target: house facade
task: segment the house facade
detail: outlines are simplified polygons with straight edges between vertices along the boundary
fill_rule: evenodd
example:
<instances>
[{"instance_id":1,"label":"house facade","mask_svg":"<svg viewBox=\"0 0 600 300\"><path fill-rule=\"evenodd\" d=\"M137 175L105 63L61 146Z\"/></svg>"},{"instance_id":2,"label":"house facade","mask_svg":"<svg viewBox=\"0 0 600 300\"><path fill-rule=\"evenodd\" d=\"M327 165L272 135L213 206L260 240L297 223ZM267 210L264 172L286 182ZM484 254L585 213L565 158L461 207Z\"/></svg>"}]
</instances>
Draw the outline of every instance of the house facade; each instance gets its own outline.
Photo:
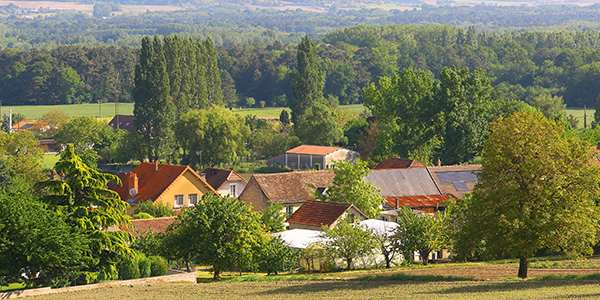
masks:
<instances>
[{"instance_id":1,"label":"house facade","mask_svg":"<svg viewBox=\"0 0 600 300\"><path fill-rule=\"evenodd\" d=\"M212 192L219 194L200 175L188 166L146 163L143 163L138 166L127 173L120 173L117 175L121 180L123 184L119 186L114 183L109 184L109 188L117 192L122 200L128 202L130 205L127 210L128 215L132 215L135 208L138 204L147 201L151 201L164 204L175 210L180 210L184 208L194 206L202 197L205 193Z\"/></svg>"},{"instance_id":2,"label":"house facade","mask_svg":"<svg viewBox=\"0 0 600 300\"><path fill-rule=\"evenodd\" d=\"M287 216L291 216L302 204L309 200L314 195L315 189L323 190L331 184L335 175L332 170L323 170L319 171L289 172L265 174L254 174L239 198L242 201L251 206L253 211L264 211L270 206L276 204L280 204L284 207L281 212Z\"/></svg>"},{"instance_id":3,"label":"house facade","mask_svg":"<svg viewBox=\"0 0 600 300\"><path fill-rule=\"evenodd\" d=\"M337 160L346 160L354 162L360 155L358 152L339 147L318 146L308 145L302 145L287 151L283 154L270 159L267 161L267 165L272 166L278 165L282 167L288 167L292 169L324 169L332 167Z\"/></svg>"},{"instance_id":4,"label":"house facade","mask_svg":"<svg viewBox=\"0 0 600 300\"><path fill-rule=\"evenodd\" d=\"M246 180L234 171L214 168L207 168L200 173L200 175L222 196L239 197L244 190L247 184Z\"/></svg>"}]
</instances>

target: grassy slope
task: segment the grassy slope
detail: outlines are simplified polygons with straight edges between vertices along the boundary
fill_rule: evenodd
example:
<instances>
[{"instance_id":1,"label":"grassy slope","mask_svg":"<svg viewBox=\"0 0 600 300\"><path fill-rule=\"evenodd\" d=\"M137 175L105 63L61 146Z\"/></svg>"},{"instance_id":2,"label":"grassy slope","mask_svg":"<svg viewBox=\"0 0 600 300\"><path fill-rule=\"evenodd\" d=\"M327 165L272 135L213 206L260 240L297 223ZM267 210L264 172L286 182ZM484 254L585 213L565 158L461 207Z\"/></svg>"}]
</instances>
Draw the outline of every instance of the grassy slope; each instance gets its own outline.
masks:
<instances>
[{"instance_id":1,"label":"grassy slope","mask_svg":"<svg viewBox=\"0 0 600 300\"><path fill-rule=\"evenodd\" d=\"M234 278L220 282L212 282L206 278L210 275L206 272L199 272L200 284L184 283L155 283L146 285L103 288L93 290L42 296L38 299L196 299L321 299L325 298L340 299L386 299L390 298L405 299L438 299L442 298L461 299L545 298L549 299L562 298L597 298L600 294L599 275L588 275L600 272L600 268L579 269L575 268L544 269L530 268L530 276L539 278L524 280L506 278L510 275L516 275L518 268L515 260L490 263L441 264L425 267L421 266L388 270L368 270L319 274L270 276L252 275L245 277L233 277L233 273L225 274L224 278ZM598 257L584 262L595 264L599 262ZM561 265L573 265L572 261L560 261Z\"/></svg>"}]
</instances>

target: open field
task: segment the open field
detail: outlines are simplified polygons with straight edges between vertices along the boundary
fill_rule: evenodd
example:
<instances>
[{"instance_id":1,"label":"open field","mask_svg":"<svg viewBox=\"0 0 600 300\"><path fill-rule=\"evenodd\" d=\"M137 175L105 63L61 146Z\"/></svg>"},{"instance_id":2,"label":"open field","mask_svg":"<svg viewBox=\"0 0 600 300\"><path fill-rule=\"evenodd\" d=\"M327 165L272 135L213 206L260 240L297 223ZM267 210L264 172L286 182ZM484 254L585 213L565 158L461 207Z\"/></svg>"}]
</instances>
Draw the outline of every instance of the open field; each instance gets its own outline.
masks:
<instances>
[{"instance_id":1,"label":"open field","mask_svg":"<svg viewBox=\"0 0 600 300\"><path fill-rule=\"evenodd\" d=\"M93 10L93 4L85 4L78 2L66 2L44 1L10 1L2 0L0 2L0 6L5 6L12 3L22 8L33 9L37 9L42 8L54 10L76 11L87 12L91 13ZM171 11L182 10L182 7L171 5L122 5L121 7L122 11L116 13L123 14L137 14L149 11Z\"/></svg>"},{"instance_id":2,"label":"open field","mask_svg":"<svg viewBox=\"0 0 600 300\"><path fill-rule=\"evenodd\" d=\"M220 282L160 284L152 284L141 286L129 286L105 288L81 292L49 295L32 299L198 299L202 298L215 299L320 299L324 298L347 299L377 299L388 298L411 299L496 299L500 298L521 299L600 298L599 267L585 268L557 267L553 269L545 268L529 268L530 276L539 278L524 280L510 278L517 274L518 265L514 262L508 263L487 263L443 264L424 267L400 268L389 270L374 270L301 275L268 277L260 276L239 277ZM582 265L595 265L600 261L596 258ZM557 265L579 265L568 261ZM200 278L208 275L201 271Z\"/></svg>"},{"instance_id":3,"label":"open field","mask_svg":"<svg viewBox=\"0 0 600 300\"><path fill-rule=\"evenodd\" d=\"M103 103L100 108L100 104L84 104L62 105L19 106L11 106L14 112L22 113L27 120L37 120L49 111L56 110L62 111L72 117L86 116L97 117L101 113L103 118L112 118L115 114L115 103ZM272 107L265 108L254 108L238 109L232 110L236 113L243 116L250 115L255 115L262 118L278 118L283 108L290 112L290 108ZM134 103L119 103L118 108L119 114L124 115L132 115ZM360 112L365 108L361 105L348 105L339 107L356 112ZM8 113L8 107L1 107L1 114Z\"/></svg>"}]
</instances>

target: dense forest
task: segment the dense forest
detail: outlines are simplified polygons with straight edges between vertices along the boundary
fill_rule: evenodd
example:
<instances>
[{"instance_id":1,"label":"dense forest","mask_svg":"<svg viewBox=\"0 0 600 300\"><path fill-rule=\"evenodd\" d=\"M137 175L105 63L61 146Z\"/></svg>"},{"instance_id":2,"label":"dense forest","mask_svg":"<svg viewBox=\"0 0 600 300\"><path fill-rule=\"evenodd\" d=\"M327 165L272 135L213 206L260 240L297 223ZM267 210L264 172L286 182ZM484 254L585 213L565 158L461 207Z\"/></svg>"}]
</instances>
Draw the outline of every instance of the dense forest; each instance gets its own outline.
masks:
<instances>
[{"instance_id":1,"label":"dense forest","mask_svg":"<svg viewBox=\"0 0 600 300\"><path fill-rule=\"evenodd\" d=\"M382 76L389 76L409 68L427 71L437 75L446 66L466 67L473 71L478 68L485 70L497 92L505 98L521 100L530 103L535 96L546 93L563 97L565 103L571 107L593 106L600 92L600 86L596 84L600 79L600 31L535 31L498 33L476 30L473 26L466 29L450 26L421 26L409 25L371 26L361 25L333 31L317 42L319 67L325 74L324 94L342 104L363 103L362 90ZM132 101L133 75L138 58L139 48L107 46L90 47L73 45L44 50L38 48L27 52L8 48L0 52L0 99L4 105L47 104L62 104L120 100L124 102ZM292 95L289 76L296 66L296 45L276 42L268 44L241 44L217 47L218 59L225 104L230 107L251 106L289 106Z\"/></svg>"}]
</instances>

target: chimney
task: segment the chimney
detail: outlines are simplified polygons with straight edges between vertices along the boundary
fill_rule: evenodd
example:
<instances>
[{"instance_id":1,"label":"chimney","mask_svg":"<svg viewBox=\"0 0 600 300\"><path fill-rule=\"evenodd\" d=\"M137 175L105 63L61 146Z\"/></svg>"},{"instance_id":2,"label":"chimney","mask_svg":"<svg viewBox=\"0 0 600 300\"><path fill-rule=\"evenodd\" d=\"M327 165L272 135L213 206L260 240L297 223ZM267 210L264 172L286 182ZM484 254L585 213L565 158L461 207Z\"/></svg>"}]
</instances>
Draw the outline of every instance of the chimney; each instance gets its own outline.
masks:
<instances>
[{"instance_id":1,"label":"chimney","mask_svg":"<svg viewBox=\"0 0 600 300\"><path fill-rule=\"evenodd\" d=\"M399 207L399 199L397 198L395 198L395 208L398 209Z\"/></svg>"},{"instance_id":2,"label":"chimney","mask_svg":"<svg viewBox=\"0 0 600 300\"><path fill-rule=\"evenodd\" d=\"M206 173L199 173L202 178L202 179L206 180Z\"/></svg>"},{"instance_id":3,"label":"chimney","mask_svg":"<svg viewBox=\"0 0 600 300\"><path fill-rule=\"evenodd\" d=\"M131 190L132 188L138 190L138 178L136 173L130 172L126 174L128 175L127 182L127 186L128 190Z\"/></svg>"},{"instance_id":4,"label":"chimney","mask_svg":"<svg viewBox=\"0 0 600 300\"><path fill-rule=\"evenodd\" d=\"M159 168L158 160L156 160L155 163L155 172L157 172Z\"/></svg>"},{"instance_id":5,"label":"chimney","mask_svg":"<svg viewBox=\"0 0 600 300\"><path fill-rule=\"evenodd\" d=\"M439 166L437 167L441 166L441 159L438 157L437 159L436 166Z\"/></svg>"}]
</instances>

